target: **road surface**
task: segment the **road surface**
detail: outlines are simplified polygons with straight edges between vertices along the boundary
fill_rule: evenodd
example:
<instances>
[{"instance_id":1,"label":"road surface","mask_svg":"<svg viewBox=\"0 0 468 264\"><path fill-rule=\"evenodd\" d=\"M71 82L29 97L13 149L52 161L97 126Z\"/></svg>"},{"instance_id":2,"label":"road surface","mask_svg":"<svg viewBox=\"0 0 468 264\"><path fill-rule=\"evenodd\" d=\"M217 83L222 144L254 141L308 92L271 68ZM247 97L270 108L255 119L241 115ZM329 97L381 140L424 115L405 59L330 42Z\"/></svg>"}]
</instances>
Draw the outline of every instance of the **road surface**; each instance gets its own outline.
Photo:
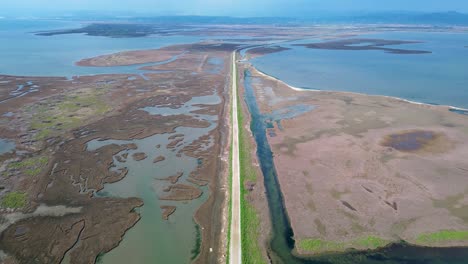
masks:
<instances>
[{"instance_id":1,"label":"road surface","mask_svg":"<svg viewBox=\"0 0 468 264\"><path fill-rule=\"evenodd\" d=\"M242 261L241 234L241 203L240 205L241 192L239 156L239 128L237 110L237 85L236 52L233 52L232 59L232 132L233 136L232 143L232 177L231 200L231 208L230 247L229 264L240 264Z\"/></svg>"}]
</instances>

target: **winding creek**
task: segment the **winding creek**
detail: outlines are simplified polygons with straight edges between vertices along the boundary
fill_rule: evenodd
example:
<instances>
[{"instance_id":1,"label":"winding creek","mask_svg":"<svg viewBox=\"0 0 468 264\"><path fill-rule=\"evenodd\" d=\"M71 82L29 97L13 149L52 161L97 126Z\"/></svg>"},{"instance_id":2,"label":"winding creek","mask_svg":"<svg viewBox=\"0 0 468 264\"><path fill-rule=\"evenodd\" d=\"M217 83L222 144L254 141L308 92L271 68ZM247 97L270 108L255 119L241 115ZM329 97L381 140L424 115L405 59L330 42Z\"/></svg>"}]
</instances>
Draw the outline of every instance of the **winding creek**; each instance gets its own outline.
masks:
<instances>
[{"instance_id":1,"label":"winding creek","mask_svg":"<svg viewBox=\"0 0 468 264\"><path fill-rule=\"evenodd\" d=\"M269 256L273 263L303 264L320 264L324 263L333 264L345 263L380 264L400 264L404 263L419 264L437 263L452 264L460 264L465 263L468 258L468 249L459 247L449 248L436 248L412 246L405 243L394 244L382 249L373 251L351 251L344 253L313 257L308 258L295 256L293 252L295 244L294 235L283 200L274 164L273 155L267 137L267 129L272 118L261 113L257 104L255 93L251 84L252 80L250 72L246 70L244 76L244 84L245 90L244 99L251 115L251 122L250 127L257 145L257 154L264 177L264 181L270 212L270 217L272 225L271 235L271 239L268 246ZM283 118L291 118L304 112L302 106L298 112L279 118L274 120L278 122Z\"/></svg>"}]
</instances>

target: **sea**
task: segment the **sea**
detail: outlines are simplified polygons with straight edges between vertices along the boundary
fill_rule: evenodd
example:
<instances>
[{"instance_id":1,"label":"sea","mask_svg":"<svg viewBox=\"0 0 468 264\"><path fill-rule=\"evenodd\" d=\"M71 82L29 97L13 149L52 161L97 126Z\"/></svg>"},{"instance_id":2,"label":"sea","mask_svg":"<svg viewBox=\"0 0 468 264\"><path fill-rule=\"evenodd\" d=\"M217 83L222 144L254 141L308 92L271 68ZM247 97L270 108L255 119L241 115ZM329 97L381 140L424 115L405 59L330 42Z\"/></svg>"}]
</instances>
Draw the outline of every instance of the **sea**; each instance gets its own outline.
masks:
<instances>
[{"instance_id":1,"label":"sea","mask_svg":"<svg viewBox=\"0 0 468 264\"><path fill-rule=\"evenodd\" d=\"M412 101L430 104L447 105L463 108L468 108L468 33L412 32L387 32L362 35L355 38L418 41L422 43L385 46L389 48L419 50L423 50L433 52L426 54L393 54L378 50L333 50L313 49L293 45L300 43L312 43L326 41L321 39L303 40L281 45L292 49L281 52L269 54L256 58L251 61L254 66L261 71L282 80L291 85L297 87L320 90L343 91L397 97Z\"/></svg>"}]
</instances>

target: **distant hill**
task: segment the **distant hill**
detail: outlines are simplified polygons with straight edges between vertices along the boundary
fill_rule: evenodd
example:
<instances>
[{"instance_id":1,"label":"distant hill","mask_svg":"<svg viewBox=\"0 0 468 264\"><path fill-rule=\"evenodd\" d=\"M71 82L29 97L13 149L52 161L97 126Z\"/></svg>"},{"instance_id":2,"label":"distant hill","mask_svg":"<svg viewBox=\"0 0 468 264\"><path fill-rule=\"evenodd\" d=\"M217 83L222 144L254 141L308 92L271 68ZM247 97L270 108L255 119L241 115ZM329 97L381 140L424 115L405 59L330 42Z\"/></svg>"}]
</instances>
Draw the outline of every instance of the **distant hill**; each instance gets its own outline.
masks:
<instances>
[{"instance_id":1,"label":"distant hill","mask_svg":"<svg viewBox=\"0 0 468 264\"><path fill-rule=\"evenodd\" d=\"M431 23L449 24L453 24L468 25L468 14L464 14L452 11L453 12L422 14L416 18L423 22L425 21Z\"/></svg>"},{"instance_id":2,"label":"distant hill","mask_svg":"<svg viewBox=\"0 0 468 264\"><path fill-rule=\"evenodd\" d=\"M59 19L83 21L122 22L138 23L161 24L253 24L331 24L338 23L383 24L424 24L450 26L458 25L461 26L468 26L468 14L452 11L448 12L427 13L409 12L392 12L343 14L327 14L321 13L311 14L306 17L239 17L217 16L161 16L141 15L127 16L112 14L86 13L86 12L71 14L64 16L53 16L54 19Z\"/></svg>"},{"instance_id":3,"label":"distant hill","mask_svg":"<svg viewBox=\"0 0 468 264\"><path fill-rule=\"evenodd\" d=\"M124 19L130 22L151 23L176 23L185 24L189 23L202 24L300 24L304 23L308 24L319 23L376 23L418 24L445 25L455 25L468 26L468 14L451 11L451 12L428 13L406 12L393 12L375 13L344 15L324 15L318 14L300 18L290 17L249 17L245 18L220 16L165 16L129 17ZM120 20L123 18L117 18Z\"/></svg>"},{"instance_id":4,"label":"distant hill","mask_svg":"<svg viewBox=\"0 0 468 264\"><path fill-rule=\"evenodd\" d=\"M465 14L453 11L448 12L428 13L397 12L377 13L367 14L363 15L345 16L323 17L323 21L335 22L339 22L370 23L388 23L411 24L420 24L443 25L460 25L464 26L468 25L468 14Z\"/></svg>"}]
</instances>

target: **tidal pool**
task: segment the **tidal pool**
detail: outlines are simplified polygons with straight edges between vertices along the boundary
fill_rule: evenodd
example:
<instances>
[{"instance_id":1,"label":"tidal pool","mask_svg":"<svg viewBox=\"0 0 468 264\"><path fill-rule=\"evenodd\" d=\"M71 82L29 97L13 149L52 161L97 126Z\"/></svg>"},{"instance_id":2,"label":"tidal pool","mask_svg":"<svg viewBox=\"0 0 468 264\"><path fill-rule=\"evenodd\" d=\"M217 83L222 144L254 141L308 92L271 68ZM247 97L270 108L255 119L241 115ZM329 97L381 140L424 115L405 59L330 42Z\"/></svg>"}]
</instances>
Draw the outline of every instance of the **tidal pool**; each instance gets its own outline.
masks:
<instances>
[{"instance_id":1,"label":"tidal pool","mask_svg":"<svg viewBox=\"0 0 468 264\"><path fill-rule=\"evenodd\" d=\"M9 140L4 139L0 139L0 155L11 152L15 149L16 146L14 142Z\"/></svg>"}]
</instances>

